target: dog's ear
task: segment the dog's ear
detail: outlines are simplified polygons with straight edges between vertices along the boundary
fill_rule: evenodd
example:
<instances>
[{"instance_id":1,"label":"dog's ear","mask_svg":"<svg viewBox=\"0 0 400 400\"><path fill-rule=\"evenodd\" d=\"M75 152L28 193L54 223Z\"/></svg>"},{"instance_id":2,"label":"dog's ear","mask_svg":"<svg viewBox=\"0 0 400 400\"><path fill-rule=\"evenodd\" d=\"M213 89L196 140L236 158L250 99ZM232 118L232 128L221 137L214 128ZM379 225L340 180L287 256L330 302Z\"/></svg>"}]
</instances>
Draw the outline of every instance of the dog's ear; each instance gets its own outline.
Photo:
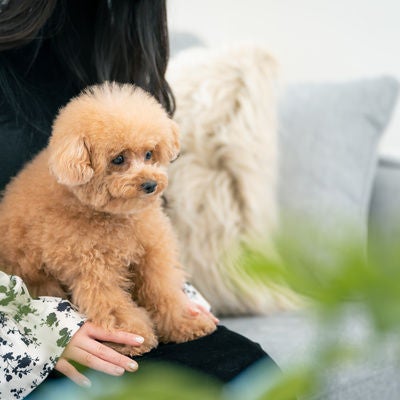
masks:
<instances>
[{"instance_id":1,"label":"dog's ear","mask_svg":"<svg viewBox=\"0 0 400 400\"><path fill-rule=\"evenodd\" d=\"M179 137L179 129L177 124L173 120L169 120L170 124L168 132L165 132L157 146L158 157L160 164L167 165L178 157L180 148Z\"/></svg>"},{"instance_id":2,"label":"dog's ear","mask_svg":"<svg viewBox=\"0 0 400 400\"><path fill-rule=\"evenodd\" d=\"M167 147L168 147L169 155L169 161L173 161L174 160L178 157L180 148L179 135L179 128L178 124L174 121L170 119L171 125L171 135L169 143Z\"/></svg>"},{"instance_id":3,"label":"dog's ear","mask_svg":"<svg viewBox=\"0 0 400 400\"><path fill-rule=\"evenodd\" d=\"M84 138L80 136L69 135L60 137L53 136L50 141L49 146L50 155L49 158L49 167L51 172L56 178L58 183L69 186L75 186L82 185L90 181L95 171L91 167L89 150Z\"/></svg>"}]
</instances>

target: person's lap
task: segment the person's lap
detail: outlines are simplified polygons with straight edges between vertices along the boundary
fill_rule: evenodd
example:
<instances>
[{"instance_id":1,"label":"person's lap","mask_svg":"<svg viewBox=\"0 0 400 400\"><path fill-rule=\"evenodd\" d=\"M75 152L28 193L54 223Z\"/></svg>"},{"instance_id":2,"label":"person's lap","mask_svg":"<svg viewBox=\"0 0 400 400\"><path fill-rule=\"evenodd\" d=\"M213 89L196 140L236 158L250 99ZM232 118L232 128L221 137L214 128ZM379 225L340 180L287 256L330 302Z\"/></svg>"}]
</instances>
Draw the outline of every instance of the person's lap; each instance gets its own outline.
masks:
<instances>
[{"instance_id":1,"label":"person's lap","mask_svg":"<svg viewBox=\"0 0 400 400\"><path fill-rule=\"evenodd\" d=\"M165 344L160 344L158 348L136 359L140 365L141 360L163 361L179 364L212 376L218 380L224 382L228 382L234 378L248 367L261 359L268 359L272 364L273 362L261 347L261 346L238 334L229 330L223 326L219 326L217 330L212 334L196 340L184 343L177 344L173 343Z\"/></svg>"},{"instance_id":2,"label":"person's lap","mask_svg":"<svg viewBox=\"0 0 400 400\"><path fill-rule=\"evenodd\" d=\"M269 367L268 371L277 371L278 368L274 362L265 352L260 345L236 333L229 330L223 326L219 326L217 330L212 334L193 341L178 344L174 343L161 344L150 352L139 357L134 357L140 366L139 371L146 372L147 365L161 362L173 365L178 365L197 372L201 372L204 376L208 376L217 382L224 383L230 382L237 377L249 367L259 362L263 362ZM39 399L42 392L49 383L53 383L57 379L67 379L55 371L53 371L49 376L27 399L32 400ZM134 376L139 373L133 373Z\"/></svg>"}]
</instances>

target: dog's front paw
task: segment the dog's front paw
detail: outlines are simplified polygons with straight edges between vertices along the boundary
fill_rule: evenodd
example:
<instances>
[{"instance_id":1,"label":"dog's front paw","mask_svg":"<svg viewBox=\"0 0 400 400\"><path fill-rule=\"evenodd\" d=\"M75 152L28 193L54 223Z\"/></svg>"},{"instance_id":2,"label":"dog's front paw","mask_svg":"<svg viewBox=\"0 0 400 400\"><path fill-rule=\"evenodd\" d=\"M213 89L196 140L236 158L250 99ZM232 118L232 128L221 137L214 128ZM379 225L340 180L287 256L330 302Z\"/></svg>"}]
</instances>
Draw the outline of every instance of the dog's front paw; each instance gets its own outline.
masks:
<instances>
[{"instance_id":1,"label":"dog's front paw","mask_svg":"<svg viewBox=\"0 0 400 400\"><path fill-rule=\"evenodd\" d=\"M165 343L170 342L180 343L196 339L210 334L216 330L216 319L211 313L199 313L193 314L187 306L183 308L179 307L173 311L155 318L156 328L160 341Z\"/></svg>"},{"instance_id":2,"label":"dog's front paw","mask_svg":"<svg viewBox=\"0 0 400 400\"><path fill-rule=\"evenodd\" d=\"M165 342L171 342L180 343L196 339L210 334L216 330L216 325L214 321L205 314L201 314L195 317L191 316L183 316L180 318L175 318L170 327L162 332L159 332L160 341Z\"/></svg>"},{"instance_id":3,"label":"dog's front paw","mask_svg":"<svg viewBox=\"0 0 400 400\"><path fill-rule=\"evenodd\" d=\"M158 345L158 340L155 334L152 321L146 311L142 308L132 309L129 313L119 313L105 317L101 320L93 322L109 329L132 333L143 337L144 341L140 346L132 346L109 342L106 342L107 345L122 354L131 356L144 354L154 348Z\"/></svg>"},{"instance_id":4,"label":"dog's front paw","mask_svg":"<svg viewBox=\"0 0 400 400\"><path fill-rule=\"evenodd\" d=\"M149 316L145 310L141 308L139 308L129 315L129 321L128 319L118 324L118 329L124 331L130 332L140 336L144 338L144 342L139 346L120 346L118 351L126 355L133 356L140 355L148 352L154 348L158 345L158 340L154 331L153 324Z\"/></svg>"}]
</instances>

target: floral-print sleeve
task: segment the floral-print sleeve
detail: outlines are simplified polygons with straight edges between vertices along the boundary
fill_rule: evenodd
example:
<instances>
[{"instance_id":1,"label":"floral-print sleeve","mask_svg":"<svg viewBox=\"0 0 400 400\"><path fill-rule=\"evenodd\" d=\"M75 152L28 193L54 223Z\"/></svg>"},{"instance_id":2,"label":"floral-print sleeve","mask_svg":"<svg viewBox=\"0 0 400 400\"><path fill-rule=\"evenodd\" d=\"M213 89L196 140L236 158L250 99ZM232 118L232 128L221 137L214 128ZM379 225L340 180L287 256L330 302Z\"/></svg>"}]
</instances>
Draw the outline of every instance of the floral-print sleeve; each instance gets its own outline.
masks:
<instances>
[{"instance_id":1,"label":"floral-print sleeve","mask_svg":"<svg viewBox=\"0 0 400 400\"><path fill-rule=\"evenodd\" d=\"M6 400L11 399L22 399L44 380L54 367L56 362L73 335L84 322L85 318L76 311L68 301L52 297L40 297L36 299L31 298L25 285L19 277L8 275L0 271L0 399Z\"/></svg>"},{"instance_id":2,"label":"floral-print sleeve","mask_svg":"<svg viewBox=\"0 0 400 400\"><path fill-rule=\"evenodd\" d=\"M184 285L183 290L185 294L189 297L189 299L193 301L193 302L203 306L203 307L209 311L211 311L211 306L210 304L203 296L191 283L187 282Z\"/></svg>"}]
</instances>

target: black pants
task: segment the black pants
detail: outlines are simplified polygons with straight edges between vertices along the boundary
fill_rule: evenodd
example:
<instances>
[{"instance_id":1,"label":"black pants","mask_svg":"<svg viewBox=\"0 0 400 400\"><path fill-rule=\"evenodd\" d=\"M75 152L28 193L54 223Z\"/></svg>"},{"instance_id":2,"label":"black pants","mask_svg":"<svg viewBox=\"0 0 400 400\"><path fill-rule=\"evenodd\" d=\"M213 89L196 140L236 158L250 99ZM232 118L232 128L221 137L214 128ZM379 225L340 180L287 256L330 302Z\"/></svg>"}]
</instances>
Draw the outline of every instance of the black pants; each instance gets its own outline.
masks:
<instances>
[{"instance_id":1,"label":"black pants","mask_svg":"<svg viewBox=\"0 0 400 400\"><path fill-rule=\"evenodd\" d=\"M193 341L179 344L160 344L157 348L146 354L135 359L139 363L143 360L161 361L170 362L182 365L209 375L223 382L228 382L245 370L249 366L262 359L268 359L271 364L274 363L259 345L240 335L227 329L225 326L219 326L217 330L212 334Z\"/></svg>"},{"instance_id":2,"label":"black pants","mask_svg":"<svg viewBox=\"0 0 400 400\"><path fill-rule=\"evenodd\" d=\"M250 366L257 362L262 360L269 366L268 371L278 370L275 364L259 345L240 335L227 329L223 326L219 326L215 332L208 336L189 342L178 344L171 343L167 344L160 344L157 348L142 356L134 358L138 361L140 368L139 370L144 372L148 363L161 362L166 362L176 364L210 376L218 381L225 383L231 381ZM46 383L64 377L54 370L45 381L28 398L33 400L40 399L40 393Z\"/></svg>"}]
</instances>

